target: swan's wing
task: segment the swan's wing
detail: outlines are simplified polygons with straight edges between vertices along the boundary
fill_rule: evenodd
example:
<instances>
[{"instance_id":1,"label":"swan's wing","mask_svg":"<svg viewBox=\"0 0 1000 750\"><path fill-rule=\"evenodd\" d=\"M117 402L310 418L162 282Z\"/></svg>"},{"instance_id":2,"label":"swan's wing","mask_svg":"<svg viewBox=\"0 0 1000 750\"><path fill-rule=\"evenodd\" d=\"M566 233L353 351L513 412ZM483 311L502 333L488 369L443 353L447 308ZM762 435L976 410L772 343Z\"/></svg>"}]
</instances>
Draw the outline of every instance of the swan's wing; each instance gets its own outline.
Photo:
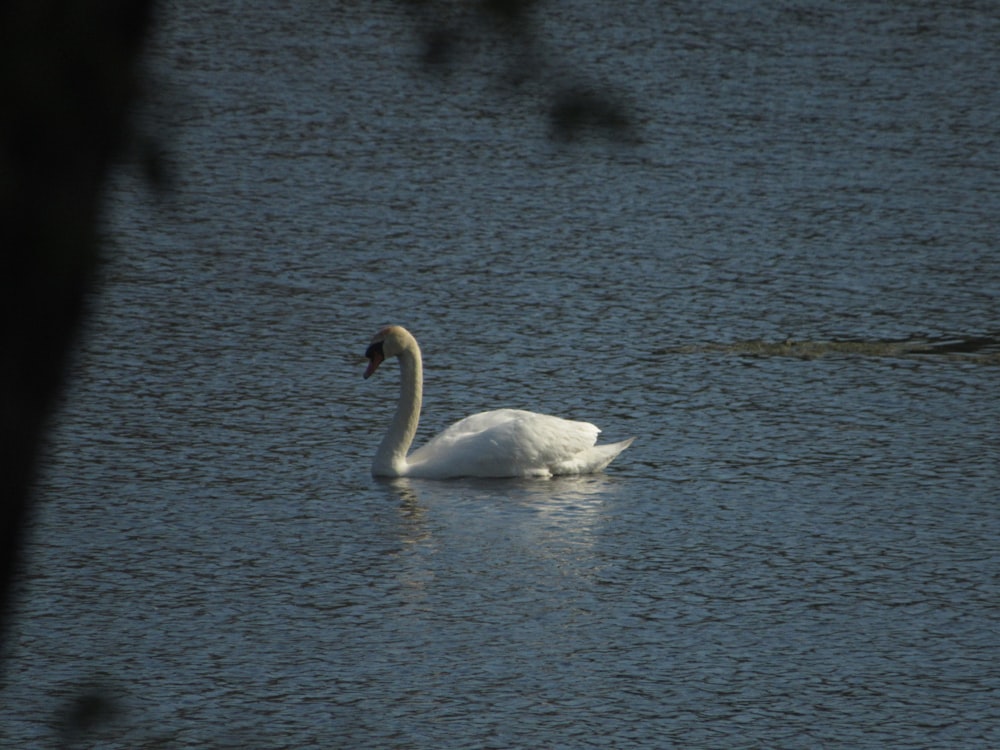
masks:
<instances>
[{"instance_id":1,"label":"swan's wing","mask_svg":"<svg viewBox=\"0 0 1000 750\"><path fill-rule=\"evenodd\" d=\"M556 467L572 465L575 457L593 447L600 431L595 425L522 410L502 409L473 415L453 424L426 444L408 456L407 461L414 475L442 477L453 476L544 476L558 472Z\"/></svg>"}]
</instances>

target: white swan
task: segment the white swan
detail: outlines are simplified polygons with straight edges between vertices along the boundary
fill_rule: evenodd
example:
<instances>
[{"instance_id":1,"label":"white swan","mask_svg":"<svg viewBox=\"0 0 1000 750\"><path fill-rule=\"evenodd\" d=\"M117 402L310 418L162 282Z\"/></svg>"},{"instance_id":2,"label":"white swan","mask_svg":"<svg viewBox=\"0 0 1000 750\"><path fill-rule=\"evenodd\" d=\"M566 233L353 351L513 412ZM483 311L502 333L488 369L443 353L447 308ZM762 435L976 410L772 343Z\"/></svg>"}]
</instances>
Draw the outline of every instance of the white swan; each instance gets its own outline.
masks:
<instances>
[{"instance_id":1,"label":"white swan","mask_svg":"<svg viewBox=\"0 0 1000 750\"><path fill-rule=\"evenodd\" d=\"M365 355L369 362L363 378L369 378L386 358L399 357L401 384L400 395L392 422L377 451L372 466L372 475L379 477L412 477L438 479L465 477L548 477L553 475L586 474L600 471L633 442L634 438L611 444L596 445L599 429L595 425L522 410L503 409L475 414L459 421L407 456L417 429L422 404L422 358L416 339L401 326L388 326L375 335Z\"/></svg>"}]
</instances>

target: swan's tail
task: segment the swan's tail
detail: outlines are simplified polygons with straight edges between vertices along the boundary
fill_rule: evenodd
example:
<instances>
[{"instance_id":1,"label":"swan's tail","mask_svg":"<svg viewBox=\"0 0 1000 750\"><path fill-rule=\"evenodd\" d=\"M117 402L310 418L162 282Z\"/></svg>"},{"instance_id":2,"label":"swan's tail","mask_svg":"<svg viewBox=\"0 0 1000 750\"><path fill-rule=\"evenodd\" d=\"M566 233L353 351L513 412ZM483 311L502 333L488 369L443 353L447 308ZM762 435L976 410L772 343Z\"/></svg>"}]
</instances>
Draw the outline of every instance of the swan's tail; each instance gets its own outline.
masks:
<instances>
[{"instance_id":1,"label":"swan's tail","mask_svg":"<svg viewBox=\"0 0 1000 750\"><path fill-rule=\"evenodd\" d=\"M552 475L586 474L599 472L609 465L619 454L631 445L635 438L635 436L619 442L594 446L553 467L552 466Z\"/></svg>"}]
</instances>

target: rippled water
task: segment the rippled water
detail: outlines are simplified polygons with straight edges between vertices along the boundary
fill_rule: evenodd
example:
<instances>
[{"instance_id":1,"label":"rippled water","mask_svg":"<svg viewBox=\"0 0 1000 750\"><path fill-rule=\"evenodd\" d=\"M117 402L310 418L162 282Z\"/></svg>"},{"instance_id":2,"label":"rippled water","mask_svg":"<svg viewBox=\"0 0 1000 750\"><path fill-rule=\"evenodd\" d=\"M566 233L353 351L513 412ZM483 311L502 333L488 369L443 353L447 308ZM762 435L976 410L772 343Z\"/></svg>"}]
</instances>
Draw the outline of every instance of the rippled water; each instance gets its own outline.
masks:
<instances>
[{"instance_id":1,"label":"rippled water","mask_svg":"<svg viewBox=\"0 0 1000 750\"><path fill-rule=\"evenodd\" d=\"M141 121L166 140L176 183L156 201L134 168L120 170L109 196L107 278L50 442L0 704L0 745L45 746L75 698L95 694L116 710L84 736L107 747L988 747L1000 745L998 645L1000 258L996 251L1000 158L994 115L1000 110L1000 18L991 4L870 3L843 9L775 4L564 4L535 11L531 74L512 84L503 35L466 31L445 71L422 68L420 31L430 22L394 5L329 10L323 3L225 13L180 0L168 3L149 67L158 85ZM602 476L543 481L375 482L367 471L397 393L393 366L362 382L362 354L374 329L389 321L409 326L424 346L426 391L419 441L469 412L509 405L595 421L608 439L639 438ZM554 140L546 108L562 89L594 85L630 113L628 138L597 126Z\"/></svg>"}]
</instances>

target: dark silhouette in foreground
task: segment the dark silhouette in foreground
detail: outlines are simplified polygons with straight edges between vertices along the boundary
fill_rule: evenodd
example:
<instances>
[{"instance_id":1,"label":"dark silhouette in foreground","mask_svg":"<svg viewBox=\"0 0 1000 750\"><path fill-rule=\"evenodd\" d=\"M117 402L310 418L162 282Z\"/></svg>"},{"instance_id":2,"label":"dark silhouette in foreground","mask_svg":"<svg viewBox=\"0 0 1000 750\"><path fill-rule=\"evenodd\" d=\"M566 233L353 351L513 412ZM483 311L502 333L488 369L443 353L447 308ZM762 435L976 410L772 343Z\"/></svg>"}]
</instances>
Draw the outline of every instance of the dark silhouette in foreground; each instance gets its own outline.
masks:
<instances>
[{"instance_id":1,"label":"dark silhouette in foreground","mask_svg":"<svg viewBox=\"0 0 1000 750\"><path fill-rule=\"evenodd\" d=\"M96 4L83 0L3 0L0 4L0 180L0 410L0 634L0 645L7 630L12 588L28 514L31 485L45 423L61 383L71 345L79 329L98 258L97 228L102 186L114 158L127 140L128 111L138 92L138 55L151 22L151 0L112 0Z\"/></svg>"}]
</instances>

